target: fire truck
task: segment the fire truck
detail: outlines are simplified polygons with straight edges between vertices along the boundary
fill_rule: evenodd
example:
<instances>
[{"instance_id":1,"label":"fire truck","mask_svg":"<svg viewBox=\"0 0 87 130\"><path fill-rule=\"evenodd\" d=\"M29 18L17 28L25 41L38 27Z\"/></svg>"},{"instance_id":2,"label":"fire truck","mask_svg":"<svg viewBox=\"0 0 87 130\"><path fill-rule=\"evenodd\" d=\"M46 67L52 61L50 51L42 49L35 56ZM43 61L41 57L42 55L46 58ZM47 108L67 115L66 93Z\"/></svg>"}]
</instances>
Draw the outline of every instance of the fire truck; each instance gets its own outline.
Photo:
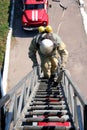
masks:
<instances>
[{"instance_id":1,"label":"fire truck","mask_svg":"<svg viewBox=\"0 0 87 130\"><path fill-rule=\"evenodd\" d=\"M33 30L38 30L36 29L40 26L47 26L49 22L48 10L48 6L50 7L52 7L48 5L48 1L49 0L24 0L23 3L23 7L22 22L22 26L24 30L28 30L32 31Z\"/></svg>"}]
</instances>

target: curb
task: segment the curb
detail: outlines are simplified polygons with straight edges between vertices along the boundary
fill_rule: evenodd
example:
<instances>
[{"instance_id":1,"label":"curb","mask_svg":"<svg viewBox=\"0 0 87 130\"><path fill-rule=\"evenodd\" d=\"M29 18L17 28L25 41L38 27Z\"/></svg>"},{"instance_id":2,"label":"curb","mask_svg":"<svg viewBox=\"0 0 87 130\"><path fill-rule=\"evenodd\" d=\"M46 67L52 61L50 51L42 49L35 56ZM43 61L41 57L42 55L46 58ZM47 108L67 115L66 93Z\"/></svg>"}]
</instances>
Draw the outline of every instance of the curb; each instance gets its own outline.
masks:
<instances>
[{"instance_id":1,"label":"curb","mask_svg":"<svg viewBox=\"0 0 87 130\"><path fill-rule=\"evenodd\" d=\"M9 65L10 51L11 42L12 32L12 28L14 13L14 8L15 0L12 0L12 8L11 13L10 24L9 31L7 36L6 45L6 49L4 61L3 73L2 77L1 86L3 90L3 97L6 93L7 89L7 85L8 71Z\"/></svg>"},{"instance_id":2,"label":"curb","mask_svg":"<svg viewBox=\"0 0 87 130\"><path fill-rule=\"evenodd\" d=\"M86 35L87 33L87 14L84 9L84 7L85 5L83 0L79 0L80 10L82 16L84 28Z\"/></svg>"}]
</instances>

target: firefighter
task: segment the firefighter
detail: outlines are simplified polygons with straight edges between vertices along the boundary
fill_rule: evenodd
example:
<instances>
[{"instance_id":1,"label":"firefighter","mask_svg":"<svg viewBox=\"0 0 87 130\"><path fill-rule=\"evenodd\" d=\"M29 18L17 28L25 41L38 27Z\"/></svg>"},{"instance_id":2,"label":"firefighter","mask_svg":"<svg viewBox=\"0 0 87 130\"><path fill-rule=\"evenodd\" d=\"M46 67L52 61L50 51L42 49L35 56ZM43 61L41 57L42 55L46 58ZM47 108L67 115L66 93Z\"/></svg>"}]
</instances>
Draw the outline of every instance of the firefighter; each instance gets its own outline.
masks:
<instances>
[{"instance_id":1,"label":"firefighter","mask_svg":"<svg viewBox=\"0 0 87 130\"><path fill-rule=\"evenodd\" d=\"M44 72L44 77L50 79L50 78L54 79L55 75L55 71L56 72L58 67L59 59L61 59L60 69L66 68L65 67L65 66L67 62L68 55L68 51L66 50L66 46L59 36L57 34L53 33L52 27L50 25L46 26L45 30L41 31L43 29L39 28L39 31L40 33L32 39L31 43L29 47L29 51L28 53L29 57L33 62L33 67L38 65L37 57L36 53L37 51L40 57L41 63L41 67L43 74Z\"/></svg>"}]
</instances>

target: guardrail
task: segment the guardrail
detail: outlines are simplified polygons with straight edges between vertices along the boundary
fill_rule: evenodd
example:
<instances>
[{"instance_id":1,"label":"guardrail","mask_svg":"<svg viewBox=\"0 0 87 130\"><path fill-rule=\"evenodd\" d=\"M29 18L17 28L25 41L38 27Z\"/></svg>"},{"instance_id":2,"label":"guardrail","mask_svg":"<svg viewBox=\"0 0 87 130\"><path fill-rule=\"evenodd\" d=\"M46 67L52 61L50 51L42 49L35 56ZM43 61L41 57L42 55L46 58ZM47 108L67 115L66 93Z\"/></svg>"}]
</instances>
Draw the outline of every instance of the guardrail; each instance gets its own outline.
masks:
<instances>
[{"instance_id":1,"label":"guardrail","mask_svg":"<svg viewBox=\"0 0 87 130\"><path fill-rule=\"evenodd\" d=\"M70 111L72 114L72 118L74 122L76 129L77 130L87 130L87 103L83 96L82 95L79 89L73 82L71 79L71 77L69 73L67 72L69 71L64 71L63 75L62 84L65 92L65 96L67 100L69 107Z\"/></svg>"},{"instance_id":2,"label":"guardrail","mask_svg":"<svg viewBox=\"0 0 87 130\"><path fill-rule=\"evenodd\" d=\"M33 91L37 85L38 83L38 79L40 72L40 68L35 67L25 78L21 81L5 96L0 100L0 116L1 114L1 108L4 107L5 109L5 128L0 130L12 130L21 114L24 107L31 96ZM66 99L69 106L70 111L72 115L72 118L76 128L76 130L87 130L87 104L85 100L82 96L79 90L76 85L72 82L71 78L67 72L66 69L63 73L63 76L61 84L64 90ZM1 124L1 119L0 122Z\"/></svg>"},{"instance_id":3,"label":"guardrail","mask_svg":"<svg viewBox=\"0 0 87 130\"><path fill-rule=\"evenodd\" d=\"M24 79L17 84L13 89L0 100L0 116L2 113L1 114L1 109L4 105L5 111L5 127L4 129L0 129L1 130L10 130L10 129L12 130L12 128L15 124L19 116L22 111L22 110L25 105L27 101L27 100L31 94L34 88L37 83L38 76L37 73L37 67L35 67L28 75L24 77ZM1 125L1 121L0 119L0 123Z\"/></svg>"}]
</instances>

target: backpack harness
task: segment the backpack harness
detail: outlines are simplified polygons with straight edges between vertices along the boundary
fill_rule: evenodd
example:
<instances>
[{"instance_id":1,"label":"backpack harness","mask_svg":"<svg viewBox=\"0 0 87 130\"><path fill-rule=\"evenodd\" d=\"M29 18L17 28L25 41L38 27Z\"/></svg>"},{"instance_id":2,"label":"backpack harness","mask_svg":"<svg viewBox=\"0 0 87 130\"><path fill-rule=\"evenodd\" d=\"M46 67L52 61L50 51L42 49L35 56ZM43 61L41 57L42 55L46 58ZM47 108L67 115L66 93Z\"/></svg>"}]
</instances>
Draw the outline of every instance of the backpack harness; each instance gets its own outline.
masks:
<instances>
[{"instance_id":1,"label":"backpack harness","mask_svg":"<svg viewBox=\"0 0 87 130\"><path fill-rule=\"evenodd\" d=\"M53 37L52 33L42 33L37 36L39 37L36 37L36 42L37 48L39 48L42 40L47 39L51 40L53 42L54 46L53 50L55 50L55 49L57 46L57 44L54 38Z\"/></svg>"}]
</instances>

